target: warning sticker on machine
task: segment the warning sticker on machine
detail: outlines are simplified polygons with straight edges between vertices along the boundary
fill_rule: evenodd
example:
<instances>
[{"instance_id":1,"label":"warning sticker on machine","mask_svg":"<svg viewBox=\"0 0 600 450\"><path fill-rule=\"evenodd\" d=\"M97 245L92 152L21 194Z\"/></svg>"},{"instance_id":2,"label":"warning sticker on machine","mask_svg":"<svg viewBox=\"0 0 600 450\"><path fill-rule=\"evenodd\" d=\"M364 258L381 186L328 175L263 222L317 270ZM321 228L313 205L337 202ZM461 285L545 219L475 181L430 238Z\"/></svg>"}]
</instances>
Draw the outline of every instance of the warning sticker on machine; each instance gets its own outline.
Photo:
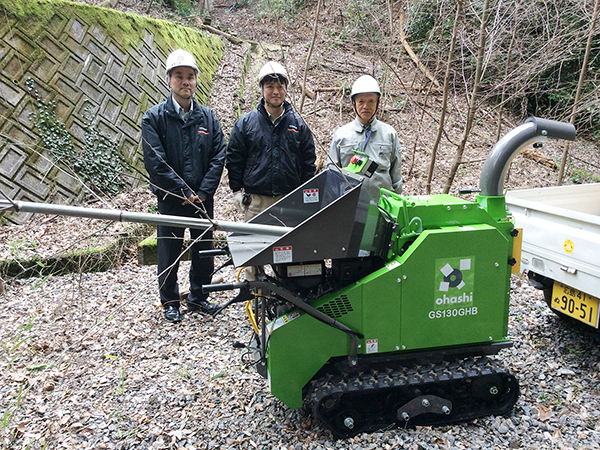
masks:
<instances>
[{"instance_id":1,"label":"warning sticker on machine","mask_svg":"<svg viewBox=\"0 0 600 450\"><path fill-rule=\"evenodd\" d=\"M367 340L366 341L366 348L365 350L367 354L372 353L377 353L378 351L378 339L369 339Z\"/></svg>"},{"instance_id":2,"label":"warning sticker on machine","mask_svg":"<svg viewBox=\"0 0 600 450\"><path fill-rule=\"evenodd\" d=\"M300 313L296 311L292 313L291 314L282 316L278 318L273 322L268 323L267 326L267 330L269 334L271 333L278 328L286 324L299 317L300 317Z\"/></svg>"},{"instance_id":3,"label":"warning sticker on machine","mask_svg":"<svg viewBox=\"0 0 600 450\"><path fill-rule=\"evenodd\" d=\"M288 277L302 277L307 276L322 275L322 268L321 264L309 264L305 265L301 265L287 266L287 273Z\"/></svg>"},{"instance_id":4,"label":"warning sticker on machine","mask_svg":"<svg viewBox=\"0 0 600 450\"><path fill-rule=\"evenodd\" d=\"M292 262L293 260L292 250L292 246L286 246L282 247L273 247L273 263L277 264L278 263L285 263Z\"/></svg>"},{"instance_id":5,"label":"warning sticker on machine","mask_svg":"<svg viewBox=\"0 0 600 450\"><path fill-rule=\"evenodd\" d=\"M315 188L316 189L304 189L303 192L303 197L304 203L318 203L319 199L319 189Z\"/></svg>"},{"instance_id":6,"label":"warning sticker on machine","mask_svg":"<svg viewBox=\"0 0 600 450\"><path fill-rule=\"evenodd\" d=\"M394 261L386 265L386 267L389 269L387 270L392 270L400 266L400 262L399 262L395 260Z\"/></svg>"}]
</instances>

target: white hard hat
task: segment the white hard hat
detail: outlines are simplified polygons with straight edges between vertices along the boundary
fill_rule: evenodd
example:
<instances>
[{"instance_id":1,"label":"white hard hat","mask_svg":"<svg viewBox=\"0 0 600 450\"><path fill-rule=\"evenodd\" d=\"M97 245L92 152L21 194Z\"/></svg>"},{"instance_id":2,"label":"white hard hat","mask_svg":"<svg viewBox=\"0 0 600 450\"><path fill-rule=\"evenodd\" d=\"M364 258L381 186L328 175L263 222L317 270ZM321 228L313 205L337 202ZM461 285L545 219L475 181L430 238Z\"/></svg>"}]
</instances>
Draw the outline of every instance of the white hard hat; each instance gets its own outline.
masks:
<instances>
[{"instance_id":1,"label":"white hard hat","mask_svg":"<svg viewBox=\"0 0 600 450\"><path fill-rule=\"evenodd\" d=\"M186 51L181 49L177 49L170 54L167 59L166 64L166 70L167 76L175 67L188 67L194 70L197 75L198 69L194 57L190 53Z\"/></svg>"},{"instance_id":2,"label":"white hard hat","mask_svg":"<svg viewBox=\"0 0 600 450\"><path fill-rule=\"evenodd\" d=\"M268 76L279 77L284 77L286 84L289 82L289 78L286 69L280 64L274 61L270 61L265 64L261 69L258 77L259 85L261 85L264 78Z\"/></svg>"},{"instance_id":3,"label":"white hard hat","mask_svg":"<svg viewBox=\"0 0 600 450\"><path fill-rule=\"evenodd\" d=\"M378 82L371 76L367 75L363 75L357 79L354 83L352 87L350 96L353 101L355 95L365 93L375 93L381 96L380 88Z\"/></svg>"}]
</instances>

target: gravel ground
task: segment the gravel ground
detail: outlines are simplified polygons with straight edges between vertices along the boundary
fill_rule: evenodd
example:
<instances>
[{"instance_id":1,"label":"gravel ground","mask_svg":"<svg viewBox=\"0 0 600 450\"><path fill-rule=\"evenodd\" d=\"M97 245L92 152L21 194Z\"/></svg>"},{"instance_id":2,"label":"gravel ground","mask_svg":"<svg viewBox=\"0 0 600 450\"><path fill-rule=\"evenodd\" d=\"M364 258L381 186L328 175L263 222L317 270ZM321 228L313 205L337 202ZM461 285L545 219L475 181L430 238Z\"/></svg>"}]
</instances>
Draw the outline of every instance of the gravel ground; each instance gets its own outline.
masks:
<instances>
[{"instance_id":1,"label":"gravel ground","mask_svg":"<svg viewBox=\"0 0 600 450\"><path fill-rule=\"evenodd\" d=\"M100 449L344 449L509 449L600 449L599 335L564 323L547 308L540 293L514 275L508 332L515 345L498 356L520 380L521 395L514 410L508 417L487 417L454 426L395 429L338 440L301 410L291 410L270 395L267 382L240 361L245 350L233 348L234 342L248 342L252 332L241 307L233 307L216 319L189 314L179 326L163 322L155 287L155 267L130 266L104 273L8 281L0 301L2 373L0 377L0 405L3 412L2 448L55 449L95 448ZM224 278L231 281L235 274L225 270ZM214 300L223 304L224 296Z\"/></svg>"},{"instance_id":2,"label":"gravel ground","mask_svg":"<svg viewBox=\"0 0 600 450\"><path fill-rule=\"evenodd\" d=\"M190 314L178 325L164 323L156 290L156 268L126 264L109 272L34 279L0 281L0 415L0 447L8 449L283 449L287 450L372 449L600 449L599 335L563 322L548 309L541 294L515 275L512 288L509 334L515 345L498 356L520 380L521 394L513 413L506 417L485 417L464 424L403 430L393 429L339 441L301 410L291 410L270 395L267 381L240 361L245 350L234 348L234 342L248 342L252 330L240 306L231 308L215 319ZM428 145L434 140L436 127L422 125L419 111L382 109L382 116L398 129L405 151L403 155L406 194L423 194L429 160ZM311 88L348 85L362 67L368 67L373 57L356 51L324 50L311 66L308 82ZM235 98L241 65L246 47L229 45L216 77L210 102L228 133L235 117ZM305 116L314 133L319 156L323 157L334 129L352 118L346 98L331 92L305 104ZM495 126L491 123L477 126L465 157L467 161L458 175L455 187L477 187L482 162L494 143ZM519 156L511 169L510 188L540 187L555 184L555 170ZM62 247L77 240L79 235L65 236L61 230L91 234L90 222L52 220L52 227L39 220L37 253L45 248L44 240ZM287 67L295 79L301 79L308 41L291 34L285 37L295 44L287 49ZM582 142L573 152L578 158L571 163L581 171L595 171L600 161L598 146ZM217 194L216 217L225 220L238 220L224 178ZM452 145L442 150L432 192L440 192L453 152ZM4 243L33 242L27 227L6 229L0 237ZM244 9L236 20L246 17L251 39L265 39L270 24L253 22ZM554 162L560 158L562 143L549 142L543 150ZM461 132L461 115L454 114L448 133L456 141ZM217 3L217 19L224 23L235 14ZM393 97L416 96L397 87ZM2 251L30 252L30 246L13 247ZM141 210L146 210L145 195L135 196ZM410 63L403 63L402 75L411 78ZM276 57L278 52L264 48L262 57ZM241 109L248 110L253 102L245 98ZM226 281L235 279L230 269L223 274ZM187 263L182 264L180 279L185 279ZM261 62L254 60L250 72L257 70ZM296 83L291 94L299 94ZM214 301L225 303L223 295ZM114 207L130 208L128 203Z\"/></svg>"}]
</instances>

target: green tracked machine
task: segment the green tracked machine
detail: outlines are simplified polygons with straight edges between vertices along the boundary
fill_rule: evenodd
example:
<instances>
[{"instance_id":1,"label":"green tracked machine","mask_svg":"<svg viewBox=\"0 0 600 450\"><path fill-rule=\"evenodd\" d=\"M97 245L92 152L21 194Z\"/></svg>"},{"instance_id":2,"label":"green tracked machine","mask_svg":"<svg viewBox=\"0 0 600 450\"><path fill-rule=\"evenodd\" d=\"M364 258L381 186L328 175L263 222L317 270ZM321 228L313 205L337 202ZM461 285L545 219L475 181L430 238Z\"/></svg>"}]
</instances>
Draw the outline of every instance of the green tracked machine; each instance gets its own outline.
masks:
<instances>
[{"instance_id":1,"label":"green tracked machine","mask_svg":"<svg viewBox=\"0 0 600 450\"><path fill-rule=\"evenodd\" d=\"M517 379L493 356L510 345L508 327L511 270L519 259L518 231L507 214L503 192L503 180L511 159L523 148L549 138L574 140L576 131L572 125L532 117L499 140L484 164L480 180L480 190L474 203L448 195L401 196L383 189L377 205L362 186L362 176L342 169L327 169L245 224L80 208L0 201L4 209L74 215L137 222L177 224L188 227L221 229L228 232L227 245L204 256L227 255L235 267L254 266L265 267L255 281L240 281L204 286L206 292L240 289L253 294L245 308L254 330L245 358L268 380L271 393L291 408L304 407L341 438L394 426L439 425L460 422L487 415L502 415L511 411L520 393ZM238 296L222 307L225 308L245 296Z\"/></svg>"},{"instance_id":2,"label":"green tracked machine","mask_svg":"<svg viewBox=\"0 0 600 450\"><path fill-rule=\"evenodd\" d=\"M483 166L476 202L468 202L450 195L402 196L383 189L378 205L373 202L361 183L360 173L373 171L364 158L357 158L351 171L326 170L250 221L254 225L290 227L284 235L236 232L229 235L227 251L236 267L269 265L273 272L252 281L206 286L207 291L247 288L257 295L247 309L255 330L253 350L257 370L268 379L271 393L291 408L305 407L341 438L394 426L436 425L460 422L491 414L509 413L519 396L518 380L490 356L511 345L508 336L511 267L518 269L519 253L513 255L513 242L519 235L506 211L502 184L511 159L523 148L549 138L574 139L576 130L571 125L532 117L498 142Z\"/></svg>"}]
</instances>

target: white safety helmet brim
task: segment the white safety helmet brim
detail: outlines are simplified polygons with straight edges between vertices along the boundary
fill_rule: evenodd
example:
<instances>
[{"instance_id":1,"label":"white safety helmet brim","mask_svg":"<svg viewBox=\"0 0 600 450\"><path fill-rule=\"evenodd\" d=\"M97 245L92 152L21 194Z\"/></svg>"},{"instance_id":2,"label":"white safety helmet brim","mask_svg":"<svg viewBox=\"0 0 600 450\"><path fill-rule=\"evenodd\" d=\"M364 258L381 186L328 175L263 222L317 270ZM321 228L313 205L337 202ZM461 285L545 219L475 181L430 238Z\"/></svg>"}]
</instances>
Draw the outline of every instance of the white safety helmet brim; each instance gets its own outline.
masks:
<instances>
[{"instance_id":1,"label":"white safety helmet brim","mask_svg":"<svg viewBox=\"0 0 600 450\"><path fill-rule=\"evenodd\" d=\"M289 83L289 77L287 72L285 68L280 64L274 61L269 61L263 66L259 72L258 81L261 87L264 79L269 76L277 79L283 78L287 86Z\"/></svg>"},{"instance_id":2,"label":"white safety helmet brim","mask_svg":"<svg viewBox=\"0 0 600 450\"><path fill-rule=\"evenodd\" d=\"M193 69L196 74L198 73L198 68L195 61L194 57L190 53L186 51L181 49L177 49L170 54L167 59L166 64L166 74L169 75L174 68L181 67L187 67Z\"/></svg>"},{"instance_id":3,"label":"white safety helmet brim","mask_svg":"<svg viewBox=\"0 0 600 450\"><path fill-rule=\"evenodd\" d=\"M366 93L376 93L380 98L381 92L378 82L371 76L367 75L363 75L357 79L354 83L352 87L350 97L352 101L356 95Z\"/></svg>"}]
</instances>

